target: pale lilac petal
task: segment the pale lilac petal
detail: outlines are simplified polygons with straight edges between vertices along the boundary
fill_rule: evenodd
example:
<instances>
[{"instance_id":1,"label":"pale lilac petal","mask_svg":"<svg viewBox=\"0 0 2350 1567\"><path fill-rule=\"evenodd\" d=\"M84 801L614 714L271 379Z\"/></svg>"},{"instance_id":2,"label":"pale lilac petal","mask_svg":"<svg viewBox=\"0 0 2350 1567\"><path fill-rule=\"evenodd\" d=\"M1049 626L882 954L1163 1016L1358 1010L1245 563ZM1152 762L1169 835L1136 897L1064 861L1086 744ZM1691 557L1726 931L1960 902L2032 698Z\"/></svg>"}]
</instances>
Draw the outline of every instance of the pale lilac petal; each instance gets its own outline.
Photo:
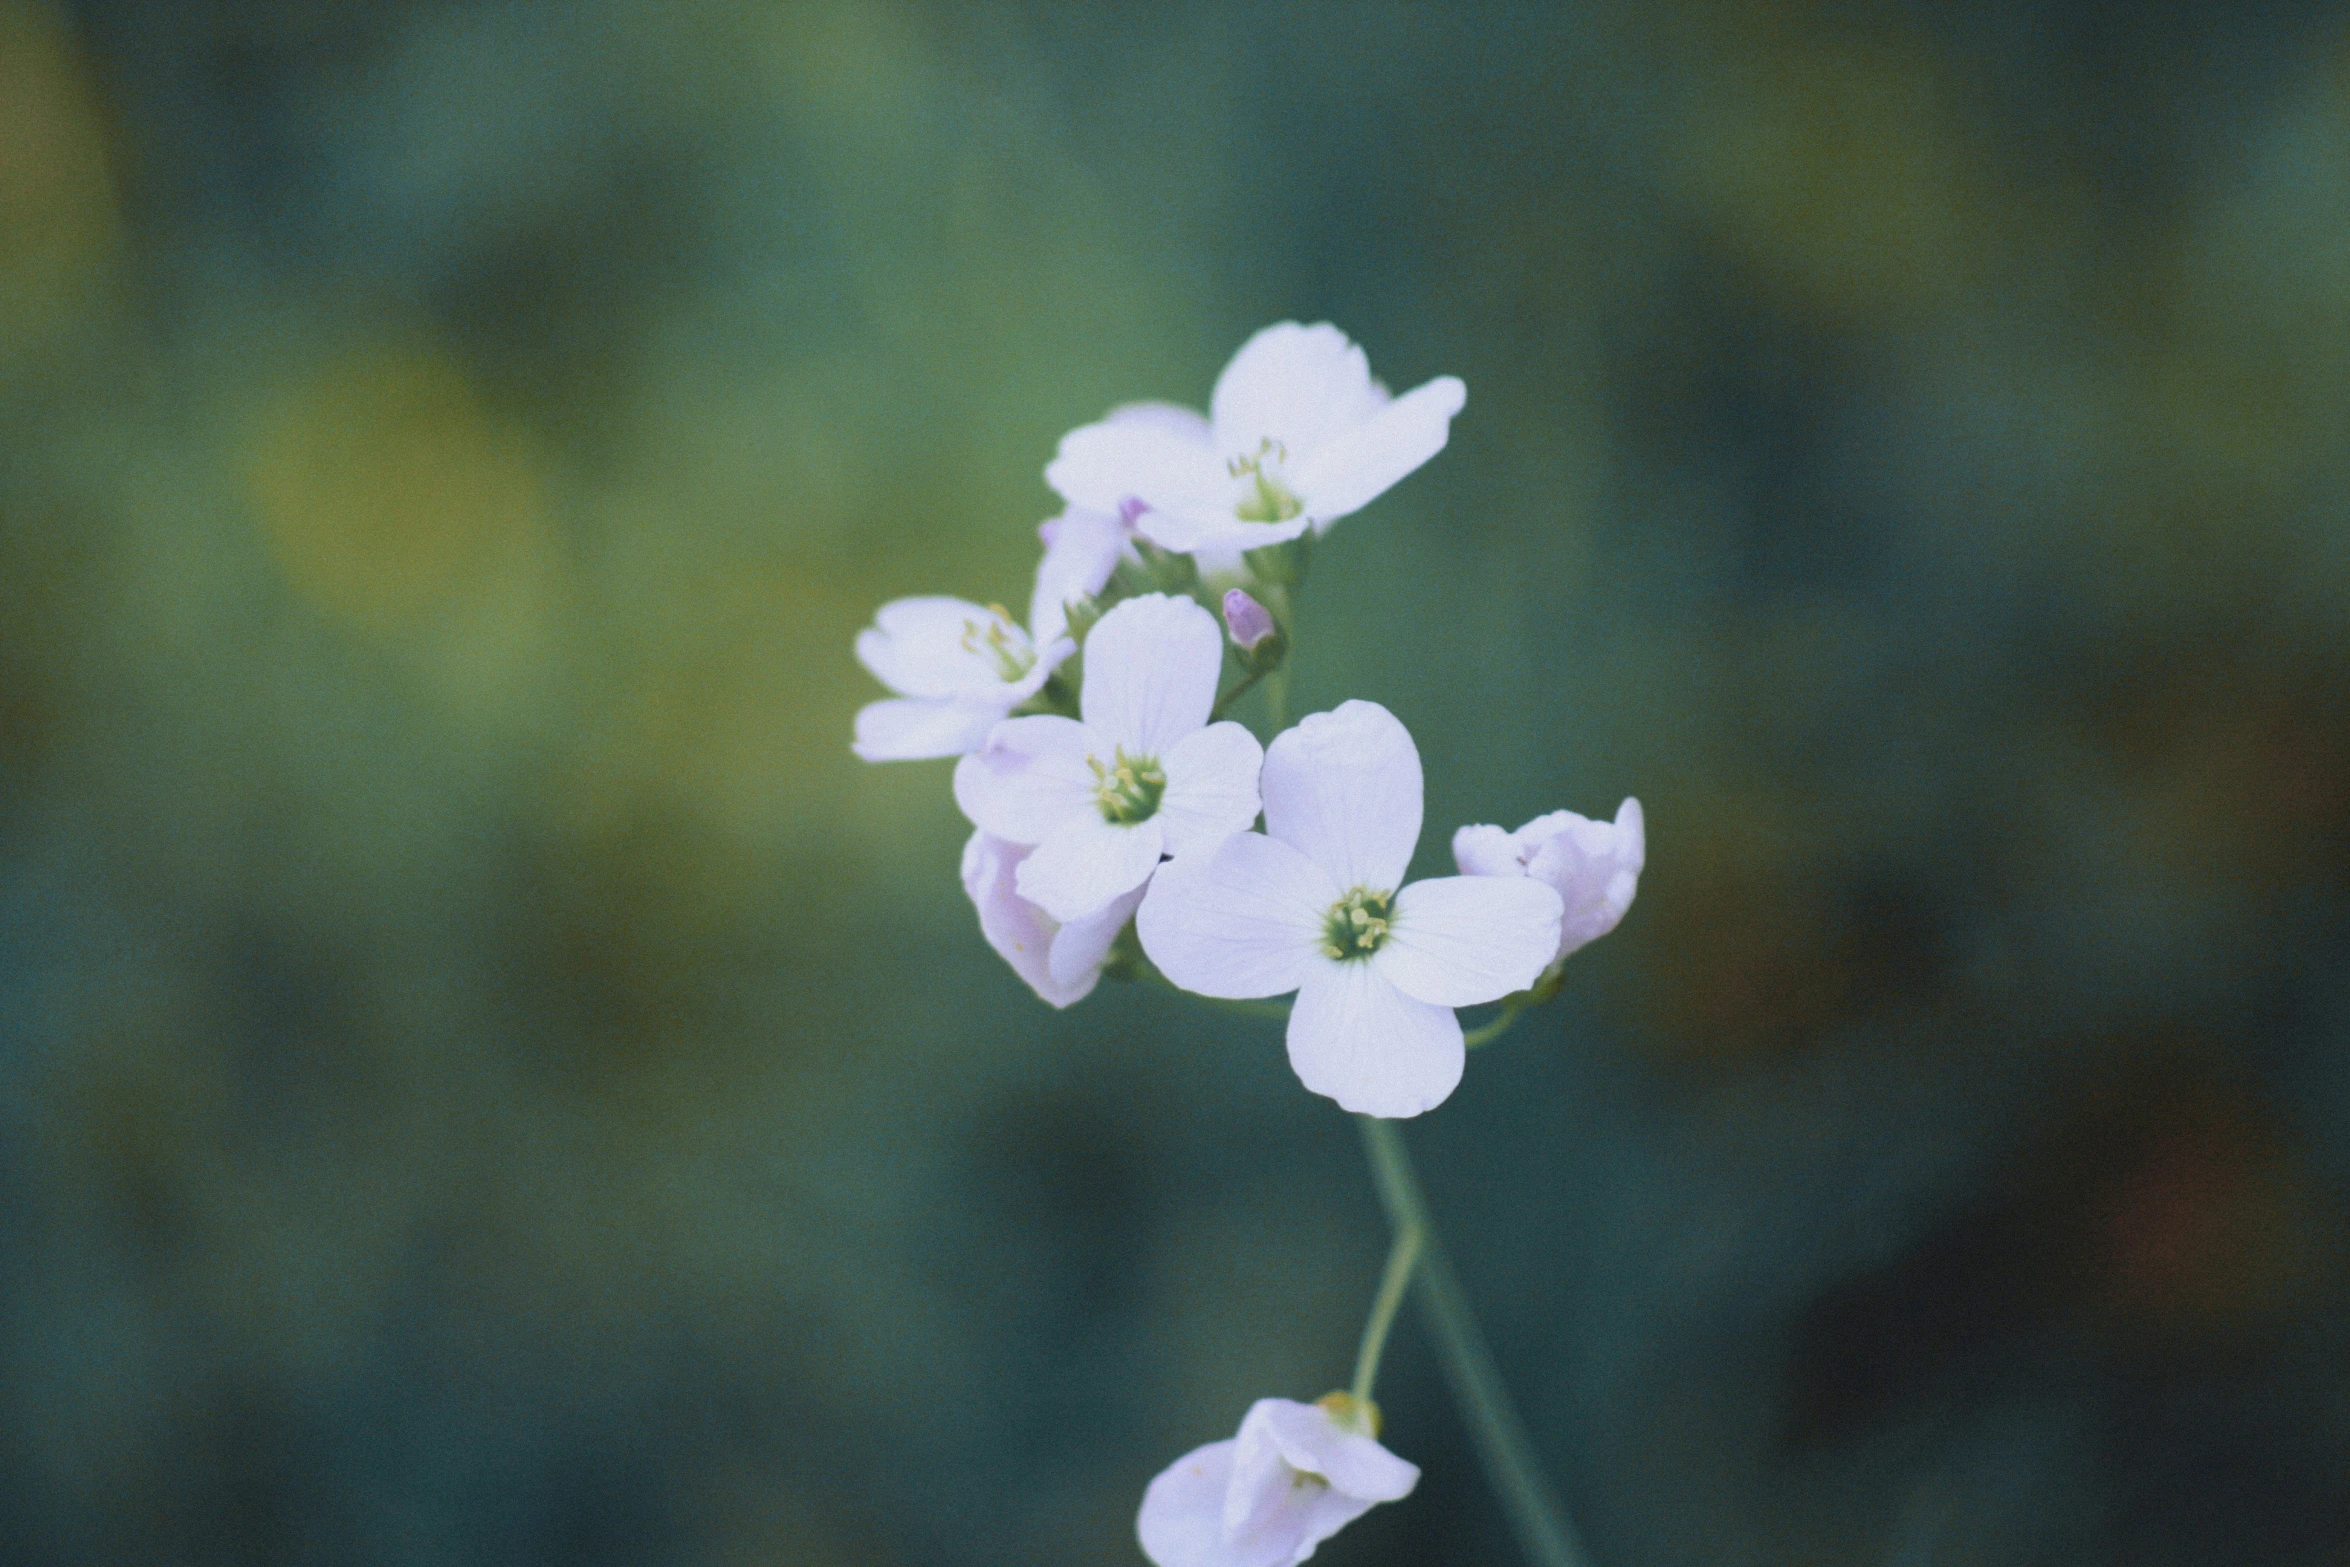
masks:
<instances>
[{"instance_id":1,"label":"pale lilac petal","mask_svg":"<svg viewBox=\"0 0 2350 1567\"><path fill-rule=\"evenodd\" d=\"M1449 438L1449 423L1465 403L1465 387L1459 379L1447 376L1434 379L1395 400L1369 420L1344 432L1290 464L1287 474L1293 489L1319 528L1362 507L1443 450Z\"/></svg>"},{"instance_id":2,"label":"pale lilac petal","mask_svg":"<svg viewBox=\"0 0 2350 1567\"><path fill-rule=\"evenodd\" d=\"M1112 424L1148 426L1196 445L1213 449L1213 432L1209 420L1198 410L1163 401L1146 400L1118 406L1106 414L1104 422Z\"/></svg>"},{"instance_id":3,"label":"pale lilac petal","mask_svg":"<svg viewBox=\"0 0 2350 1567\"><path fill-rule=\"evenodd\" d=\"M1228 1439L1196 1448L1163 1470L1149 1485L1136 1520L1137 1538L1146 1557L1157 1567L1244 1567L1223 1548L1221 1514L1230 1479L1236 1439ZM1247 1563L1245 1567L1274 1567L1269 1561Z\"/></svg>"},{"instance_id":4,"label":"pale lilac petal","mask_svg":"<svg viewBox=\"0 0 2350 1567\"><path fill-rule=\"evenodd\" d=\"M1325 1477L1335 1489L1368 1502L1396 1501L1411 1493L1420 1474L1416 1466L1388 1451L1371 1435L1345 1427L1323 1407L1289 1400L1263 1400L1250 1411L1264 1410L1263 1426L1291 1468Z\"/></svg>"},{"instance_id":5,"label":"pale lilac petal","mask_svg":"<svg viewBox=\"0 0 2350 1567\"><path fill-rule=\"evenodd\" d=\"M1297 988L1314 968L1328 963L1320 951L1326 917L1343 890L1299 851L1252 832L1229 837L1213 850L1177 857L1159 869L1135 919L1145 954L1176 986L1200 994L1232 1000L1272 996Z\"/></svg>"},{"instance_id":6,"label":"pale lilac petal","mask_svg":"<svg viewBox=\"0 0 2350 1567\"><path fill-rule=\"evenodd\" d=\"M1496 825L1480 824L1460 827L1453 838L1453 850L1458 870L1464 875L1493 876L1520 876L1526 873L1515 836Z\"/></svg>"},{"instance_id":7,"label":"pale lilac petal","mask_svg":"<svg viewBox=\"0 0 2350 1567\"><path fill-rule=\"evenodd\" d=\"M1350 1112L1385 1118L1412 1117L1441 1103L1459 1083L1465 1059L1463 1036L1453 1010L1407 997L1370 962L1318 959L1309 971L1294 1004L1287 1031L1288 1059L1307 1089L1332 1098Z\"/></svg>"},{"instance_id":8,"label":"pale lilac petal","mask_svg":"<svg viewBox=\"0 0 2350 1567\"><path fill-rule=\"evenodd\" d=\"M1055 827L1018 868L1016 883L1020 894L1065 923L1101 913L1114 900L1142 886L1159 864L1164 844L1164 830L1155 818L1132 824L1112 824L1094 810L1076 813Z\"/></svg>"},{"instance_id":9,"label":"pale lilac petal","mask_svg":"<svg viewBox=\"0 0 2350 1567\"><path fill-rule=\"evenodd\" d=\"M1067 923L1053 936L1047 969L1056 984L1084 984L1079 996L1091 988L1108 953L1142 899L1145 888L1139 887L1109 903L1101 912Z\"/></svg>"},{"instance_id":10,"label":"pale lilac petal","mask_svg":"<svg viewBox=\"0 0 2350 1567\"><path fill-rule=\"evenodd\" d=\"M1589 821L1570 812L1555 813L1521 830L1521 835L1546 827L1527 863L1527 873L1560 891L1565 908L1557 954L1562 957L1615 928L1631 905L1645 860L1644 816L1637 800L1626 798L1612 823Z\"/></svg>"},{"instance_id":11,"label":"pale lilac petal","mask_svg":"<svg viewBox=\"0 0 2350 1567\"><path fill-rule=\"evenodd\" d=\"M1289 1560L1299 1539L1298 1472L1284 1461L1280 1446L1267 1424L1275 1408L1294 1403L1284 1399L1260 1399L1246 1412L1236 1437L1229 1482L1221 1507L1221 1535L1227 1546L1280 1542L1281 1560Z\"/></svg>"},{"instance_id":12,"label":"pale lilac petal","mask_svg":"<svg viewBox=\"0 0 2350 1567\"><path fill-rule=\"evenodd\" d=\"M1239 500L1234 496L1220 496L1211 503L1178 509L1154 507L1139 514L1135 524L1137 532L1168 551L1220 558L1236 557L1246 551L1273 546L1301 536L1314 525L1310 512L1284 522L1264 523L1240 520L1235 514Z\"/></svg>"},{"instance_id":13,"label":"pale lilac petal","mask_svg":"<svg viewBox=\"0 0 2350 1567\"><path fill-rule=\"evenodd\" d=\"M1098 980L1099 958L1089 965L1072 964L1066 972L1056 972L1052 960L1057 939L1055 924L1041 909L1018 895L1014 884L1016 868L1030 851L980 832L973 835L962 854L961 873L964 888L976 907L984 938L1041 998L1057 1008L1065 1008L1088 995Z\"/></svg>"},{"instance_id":14,"label":"pale lilac petal","mask_svg":"<svg viewBox=\"0 0 2350 1567\"><path fill-rule=\"evenodd\" d=\"M1056 456L1045 472L1046 482L1073 506L1114 515L1128 499L1139 499L1152 506L1180 510L1216 510L1231 487L1231 477L1213 446L1162 419L1114 417L1073 430L1062 438Z\"/></svg>"},{"instance_id":15,"label":"pale lilac petal","mask_svg":"<svg viewBox=\"0 0 2350 1567\"><path fill-rule=\"evenodd\" d=\"M1460 876L1419 881L1402 889L1395 899L1388 938L1368 961L1405 994L1438 1007L1478 1005L1530 987L1556 955L1561 902L1554 888L1528 877Z\"/></svg>"},{"instance_id":16,"label":"pale lilac petal","mask_svg":"<svg viewBox=\"0 0 2350 1567\"><path fill-rule=\"evenodd\" d=\"M1118 516L1073 507L1047 525L1051 535L1039 564L1030 606L1029 629L1033 641L1042 646L1064 635L1067 629L1066 605L1072 599L1101 592L1129 544L1129 528Z\"/></svg>"},{"instance_id":17,"label":"pale lilac petal","mask_svg":"<svg viewBox=\"0 0 2350 1567\"><path fill-rule=\"evenodd\" d=\"M1258 331L1234 356L1218 379L1210 408L1217 455L1225 459L1255 456L1266 439L1284 448L1293 464L1347 429L1370 418L1386 400L1386 393L1372 380L1364 353L1333 325L1282 322Z\"/></svg>"},{"instance_id":18,"label":"pale lilac petal","mask_svg":"<svg viewBox=\"0 0 2350 1567\"><path fill-rule=\"evenodd\" d=\"M1077 721L1052 714L1007 719L995 726L981 748L964 757L955 770L953 785L957 804L974 824L993 835L1016 843L1037 844L1068 820L1087 814L1100 819L1088 757L1111 748Z\"/></svg>"},{"instance_id":19,"label":"pale lilac petal","mask_svg":"<svg viewBox=\"0 0 2350 1567\"><path fill-rule=\"evenodd\" d=\"M1302 1504L1297 1511L1296 1525L1297 1541L1286 1560L1293 1566L1312 1557L1320 1544L1374 1506L1374 1501L1354 1496L1334 1486L1300 1491Z\"/></svg>"},{"instance_id":20,"label":"pale lilac petal","mask_svg":"<svg viewBox=\"0 0 2350 1567\"><path fill-rule=\"evenodd\" d=\"M1018 658L1030 658L1034 652L1026 633L993 609L953 597L921 596L894 600L877 611L875 625L860 632L855 643L856 655L869 671L899 695L923 697L994 694L1008 685L993 654L972 646L991 628Z\"/></svg>"},{"instance_id":21,"label":"pale lilac petal","mask_svg":"<svg viewBox=\"0 0 2350 1567\"><path fill-rule=\"evenodd\" d=\"M1260 809L1258 782L1264 750L1245 726L1225 720L1196 731L1176 743L1162 759L1167 783L1157 816L1165 825L1167 851L1175 856L1212 846L1228 836L1251 828Z\"/></svg>"},{"instance_id":22,"label":"pale lilac petal","mask_svg":"<svg viewBox=\"0 0 2350 1567\"><path fill-rule=\"evenodd\" d=\"M1417 750L1404 726L1381 705L1357 699L1324 714L1312 715L1272 741L1260 779L1268 834L1301 850L1336 878L1342 890L1357 888L1386 893L1398 887L1416 844L1422 820L1422 772Z\"/></svg>"},{"instance_id":23,"label":"pale lilac petal","mask_svg":"<svg viewBox=\"0 0 2350 1567\"><path fill-rule=\"evenodd\" d=\"M1124 601L1104 616L1088 636L1080 706L1087 726L1137 758L1164 759L1176 742L1205 726L1214 704L1223 661L1222 633L1215 616L1190 599L1154 594Z\"/></svg>"},{"instance_id":24,"label":"pale lilac petal","mask_svg":"<svg viewBox=\"0 0 2350 1567\"><path fill-rule=\"evenodd\" d=\"M852 752L866 762L930 759L962 755L978 748L1005 711L1002 704L949 699L890 698L865 705L856 716Z\"/></svg>"}]
</instances>

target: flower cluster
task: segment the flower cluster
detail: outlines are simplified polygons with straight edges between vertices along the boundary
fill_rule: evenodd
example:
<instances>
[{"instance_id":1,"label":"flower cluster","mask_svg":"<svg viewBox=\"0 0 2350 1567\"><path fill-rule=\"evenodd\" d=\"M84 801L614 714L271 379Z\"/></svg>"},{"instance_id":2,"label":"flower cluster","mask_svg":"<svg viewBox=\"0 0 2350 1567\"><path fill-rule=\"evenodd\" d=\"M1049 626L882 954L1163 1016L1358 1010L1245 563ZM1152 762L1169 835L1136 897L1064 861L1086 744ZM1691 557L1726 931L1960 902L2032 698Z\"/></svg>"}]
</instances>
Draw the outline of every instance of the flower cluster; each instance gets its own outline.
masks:
<instances>
[{"instance_id":1,"label":"flower cluster","mask_svg":"<svg viewBox=\"0 0 2350 1567\"><path fill-rule=\"evenodd\" d=\"M1645 857L1640 807L1627 799L1611 824L1557 811L1515 831L1466 825L1453 838L1458 874L1405 882L1423 823L1422 759L1404 724L1378 703L1355 699L1282 728L1293 605L1313 539L1439 454L1466 396L1460 380L1440 376L1397 398L1371 376L1364 353L1333 326L1280 323L1251 337L1217 379L1206 415L1165 403L1130 404L1065 435L1044 475L1066 508L1048 523L1024 627L1000 606L929 596L886 604L856 642L857 657L893 694L857 714L854 751L869 762L954 757L953 798L974 826L961 874L987 940L1048 1004L1074 1005L1108 972L1237 1002L1291 994L1287 1055L1305 1087L1367 1117L1408 1118L1439 1105L1460 1081L1468 1042L1455 1009L1503 1000L1509 1016L1556 991L1560 961L1623 918ZM1252 1407L1236 1439L1198 1449L1153 1482L1138 1525L1145 1550L1162 1567L1268 1567L1295 1562L1372 1503L1402 1497L1418 1472L1375 1442L1367 1392L1306 1405L1270 1398ZM1225 714L1262 682L1268 742Z\"/></svg>"}]
</instances>

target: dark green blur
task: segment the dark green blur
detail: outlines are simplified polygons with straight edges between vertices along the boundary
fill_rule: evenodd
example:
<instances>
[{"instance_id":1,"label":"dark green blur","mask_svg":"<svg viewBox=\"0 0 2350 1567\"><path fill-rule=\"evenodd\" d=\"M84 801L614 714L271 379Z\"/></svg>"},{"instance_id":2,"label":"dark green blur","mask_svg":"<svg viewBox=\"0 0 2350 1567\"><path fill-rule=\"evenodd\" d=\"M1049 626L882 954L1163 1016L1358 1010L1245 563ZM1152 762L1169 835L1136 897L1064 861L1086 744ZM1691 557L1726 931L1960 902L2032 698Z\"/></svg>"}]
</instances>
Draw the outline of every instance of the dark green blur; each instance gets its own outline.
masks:
<instances>
[{"instance_id":1,"label":"dark green blur","mask_svg":"<svg viewBox=\"0 0 2350 1567\"><path fill-rule=\"evenodd\" d=\"M1458 373L1470 392L1446 454L1320 542L1297 615L1292 710L1376 698L1413 728L1428 772L1427 874L1455 825L1645 802L1650 866L1632 914L1410 1134L1449 1244L1596 1564L2338 1564L2350 1538L2350 12L2317 3L1316 5L0 0L0 1558L34 1564L1138 1564L1130 1520L1149 1475L1271 1393L1308 1399L1344 1383L1385 1240L1351 1127L1288 1073L1277 1027L1117 984L1056 1015L986 950L960 889L947 766L855 764L853 634L884 598L923 592L1024 604L1056 437L1125 400L1202 402L1227 355L1271 320L1336 321L1396 389ZM1379 1385L1389 1440L1426 1478L1324 1548L1332 1567L1515 1561L1422 1335L1406 1322Z\"/></svg>"}]
</instances>

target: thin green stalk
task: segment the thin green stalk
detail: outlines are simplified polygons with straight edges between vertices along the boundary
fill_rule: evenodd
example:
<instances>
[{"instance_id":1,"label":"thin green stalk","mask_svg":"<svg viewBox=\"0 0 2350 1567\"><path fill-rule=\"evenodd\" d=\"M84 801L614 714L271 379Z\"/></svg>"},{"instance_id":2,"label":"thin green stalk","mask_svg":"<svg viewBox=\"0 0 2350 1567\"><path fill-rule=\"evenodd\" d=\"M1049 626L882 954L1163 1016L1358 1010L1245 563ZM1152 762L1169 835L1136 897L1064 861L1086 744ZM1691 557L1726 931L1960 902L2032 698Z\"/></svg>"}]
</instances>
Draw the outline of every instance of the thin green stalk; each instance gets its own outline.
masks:
<instances>
[{"instance_id":1,"label":"thin green stalk","mask_svg":"<svg viewBox=\"0 0 2350 1567\"><path fill-rule=\"evenodd\" d=\"M1467 1299L1441 1248L1399 1128L1391 1121L1358 1116L1358 1123L1383 1205L1396 1236L1415 1233L1423 1252L1418 1267L1421 1305L1451 1389L1524 1552L1537 1567L1588 1567L1561 1505L1534 1460L1528 1440L1480 1332Z\"/></svg>"},{"instance_id":2,"label":"thin green stalk","mask_svg":"<svg viewBox=\"0 0 2350 1567\"><path fill-rule=\"evenodd\" d=\"M1424 1233L1417 1225L1397 1229L1374 1302L1362 1336L1350 1394L1359 1403L1369 1405L1388 1334L1401 1303L1422 1248Z\"/></svg>"},{"instance_id":3,"label":"thin green stalk","mask_svg":"<svg viewBox=\"0 0 2350 1567\"><path fill-rule=\"evenodd\" d=\"M1217 698L1211 711L1210 721L1214 722L1225 717L1233 704L1264 678L1267 671L1260 670L1245 674Z\"/></svg>"},{"instance_id":4,"label":"thin green stalk","mask_svg":"<svg viewBox=\"0 0 2350 1567\"><path fill-rule=\"evenodd\" d=\"M1506 1005L1499 1016L1485 1024L1464 1034L1464 1048L1473 1049L1490 1042L1508 1031L1516 1022L1525 1008L1519 1005Z\"/></svg>"}]
</instances>

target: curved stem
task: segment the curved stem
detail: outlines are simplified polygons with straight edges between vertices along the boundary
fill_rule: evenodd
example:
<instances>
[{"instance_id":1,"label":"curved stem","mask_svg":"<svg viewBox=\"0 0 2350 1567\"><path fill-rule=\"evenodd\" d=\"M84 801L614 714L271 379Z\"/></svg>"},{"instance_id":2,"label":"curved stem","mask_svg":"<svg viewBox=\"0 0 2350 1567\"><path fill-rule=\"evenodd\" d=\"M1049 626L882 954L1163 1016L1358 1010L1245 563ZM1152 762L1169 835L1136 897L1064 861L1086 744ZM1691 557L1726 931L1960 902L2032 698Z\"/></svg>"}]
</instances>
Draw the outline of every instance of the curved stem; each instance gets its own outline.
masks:
<instances>
[{"instance_id":1,"label":"curved stem","mask_svg":"<svg viewBox=\"0 0 2350 1567\"><path fill-rule=\"evenodd\" d=\"M1396 1234L1416 1233L1424 1253L1419 1265L1421 1305L1453 1393L1524 1552L1537 1567L1588 1567L1562 1508L1534 1460L1530 1445L1480 1332L1466 1296L1443 1253L1399 1128L1391 1121L1358 1116L1358 1123L1383 1205Z\"/></svg>"},{"instance_id":2,"label":"curved stem","mask_svg":"<svg viewBox=\"0 0 2350 1567\"><path fill-rule=\"evenodd\" d=\"M1464 1048L1473 1049L1490 1042L1508 1031L1515 1024L1524 1009L1521 1005L1506 1005L1499 1016L1485 1024L1464 1034Z\"/></svg>"},{"instance_id":3,"label":"curved stem","mask_svg":"<svg viewBox=\"0 0 2350 1567\"><path fill-rule=\"evenodd\" d=\"M1369 1404L1388 1333L1403 1298L1425 1237L1424 1229L1416 1224L1397 1228L1359 1348L1350 1395L1359 1403Z\"/></svg>"},{"instance_id":4,"label":"curved stem","mask_svg":"<svg viewBox=\"0 0 2350 1567\"><path fill-rule=\"evenodd\" d=\"M1233 704L1265 677L1266 671L1260 670L1245 674L1224 691L1216 700L1210 714L1211 723L1224 718Z\"/></svg>"}]
</instances>

